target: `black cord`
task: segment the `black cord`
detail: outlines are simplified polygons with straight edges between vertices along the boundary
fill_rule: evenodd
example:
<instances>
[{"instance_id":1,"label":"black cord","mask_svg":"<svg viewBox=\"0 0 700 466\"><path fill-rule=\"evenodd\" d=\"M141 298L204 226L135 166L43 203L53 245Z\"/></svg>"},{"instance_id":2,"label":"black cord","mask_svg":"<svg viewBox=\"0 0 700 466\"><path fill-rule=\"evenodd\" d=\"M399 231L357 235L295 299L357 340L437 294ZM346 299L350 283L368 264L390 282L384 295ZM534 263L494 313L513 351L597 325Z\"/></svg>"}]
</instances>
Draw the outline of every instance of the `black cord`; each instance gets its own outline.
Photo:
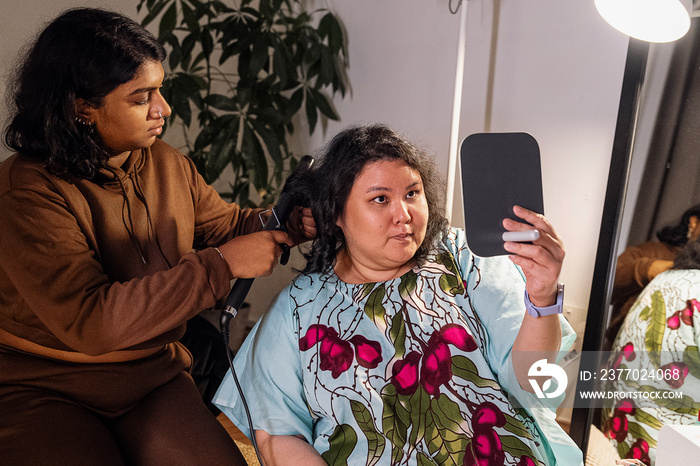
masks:
<instances>
[{"instance_id":1,"label":"black cord","mask_svg":"<svg viewBox=\"0 0 700 466\"><path fill-rule=\"evenodd\" d=\"M453 0L449 0L449 5L448 5L450 13L455 14L457 13L462 4L464 0L458 0L457 6L454 9L453 6Z\"/></svg>"},{"instance_id":2,"label":"black cord","mask_svg":"<svg viewBox=\"0 0 700 466\"><path fill-rule=\"evenodd\" d=\"M220 318L220 330L222 334L232 376L237 389L246 414L250 433L250 439L260 465L263 466L263 464L255 436L255 432L249 408L235 371L233 363L233 356L229 344L229 324L233 316L232 314L226 312L222 312Z\"/></svg>"}]
</instances>

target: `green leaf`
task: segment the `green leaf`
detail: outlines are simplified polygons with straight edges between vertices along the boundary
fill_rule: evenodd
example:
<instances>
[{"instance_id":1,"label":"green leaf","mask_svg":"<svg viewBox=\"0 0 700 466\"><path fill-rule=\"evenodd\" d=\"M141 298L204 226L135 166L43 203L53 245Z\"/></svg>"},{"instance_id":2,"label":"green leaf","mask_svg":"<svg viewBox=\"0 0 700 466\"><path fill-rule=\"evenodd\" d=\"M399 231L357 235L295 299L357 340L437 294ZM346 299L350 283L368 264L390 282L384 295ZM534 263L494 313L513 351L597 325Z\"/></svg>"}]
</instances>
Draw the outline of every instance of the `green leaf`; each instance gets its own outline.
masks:
<instances>
[{"instance_id":1,"label":"green leaf","mask_svg":"<svg viewBox=\"0 0 700 466\"><path fill-rule=\"evenodd\" d=\"M393 384L389 383L383 387L381 394L384 404L382 419L382 429L386 438L392 443L392 462L398 462L403 456L403 448L406 442L408 429L410 425L410 414L400 401Z\"/></svg>"},{"instance_id":2,"label":"green leaf","mask_svg":"<svg viewBox=\"0 0 700 466\"><path fill-rule=\"evenodd\" d=\"M402 358L405 354L405 346L406 332L405 323L403 317L403 312L397 312L392 319L391 327L389 336L394 346L395 353L395 357Z\"/></svg>"},{"instance_id":3,"label":"green leaf","mask_svg":"<svg viewBox=\"0 0 700 466\"><path fill-rule=\"evenodd\" d=\"M504 412L506 423L503 428L508 431L516 435L517 437L522 438L533 439L532 434L519 419Z\"/></svg>"},{"instance_id":4,"label":"green leaf","mask_svg":"<svg viewBox=\"0 0 700 466\"><path fill-rule=\"evenodd\" d=\"M364 309L365 314L381 329L386 329L386 311L383 305L383 301L385 296L385 287L383 283L372 291L367 300Z\"/></svg>"},{"instance_id":5,"label":"green leaf","mask_svg":"<svg viewBox=\"0 0 700 466\"><path fill-rule=\"evenodd\" d=\"M409 403L410 410L411 428L410 436L408 441L410 445L416 445L424 439L426 428L426 417L424 413L430 408L430 397L423 387L420 385L414 394L410 396Z\"/></svg>"},{"instance_id":6,"label":"green leaf","mask_svg":"<svg viewBox=\"0 0 700 466\"><path fill-rule=\"evenodd\" d=\"M305 104L306 114L310 129L310 133L313 134L317 121L317 116L316 105L313 98L313 94L307 91L305 94Z\"/></svg>"},{"instance_id":7,"label":"green leaf","mask_svg":"<svg viewBox=\"0 0 700 466\"><path fill-rule=\"evenodd\" d=\"M664 424L658 419L652 415L644 411L637 407L635 410L634 418L638 421L642 423L646 424L655 429L659 431Z\"/></svg>"},{"instance_id":8,"label":"green leaf","mask_svg":"<svg viewBox=\"0 0 700 466\"><path fill-rule=\"evenodd\" d=\"M536 458L532 451L527 444L523 442L520 438L511 436L503 436L499 436L504 451L516 458L524 456L531 458Z\"/></svg>"},{"instance_id":9,"label":"green leaf","mask_svg":"<svg viewBox=\"0 0 700 466\"><path fill-rule=\"evenodd\" d=\"M173 30L176 26L177 16L176 3L173 3L165 12L162 17L160 22L159 29L159 35L162 37L166 36L172 33Z\"/></svg>"},{"instance_id":10,"label":"green leaf","mask_svg":"<svg viewBox=\"0 0 700 466\"><path fill-rule=\"evenodd\" d=\"M650 310L651 310L649 306L645 306L643 310L640 312L639 316L639 320L641 321L645 321L649 319L650 315Z\"/></svg>"},{"instance_id":11,"label":"green leaf","mask_svg":"<svg viewBox=\"0 0 700 466\"><path fill-rule=\"evenodd\" d=\"M386 444L386 439L377 431L373 421L373 417L368 409L361 403L352 399L350 402L353 415L360 428L367 439L368 449L368 453L366 465L371 466L375 465L380 459L384 451Z\"/></svg>"},{"instance_id":12,"label":"green leaf","mask_svg":"<svg viewBox=\"0 0 700 466\"><path fill-rule=\"evenodd\" d=\"M314 101L317 107L321 112L324 115L330 119L335 120L339 120L339 116L333 107L333 105L329 98L324 94L320 92L315 89L311 88L310 90L314 95Z\"/></svg>"},{"instance_id":13,"label":"green leaf","mask_svg":"<svg viewBox=\"0 0 700 466\"><path fill-rule=\"evenodd\" d=\"M645 336L645 342L646 348L649 353L649 358L656 369L660 368L660 355L663 337L666 327L666 309L663 295L657 290L652 294L651 299L652 303L651 308L651 318Z\"/></svg>"},{"instance_id":14,"label":"green leaf","mask_svg":"<svg viewBox=\"0 0 700 466\"><path fill-rule=\"evenodd\" d=\"M484 388L488 387L496 390L500 390L500 386L495 381L479 376L478 371L474 363L469 359L460 355L456 355L452 357L452 367L453 375L473 383L480 388Z\"/></svg>"},{"instance_id":15,"label":"green leaf","mask_svg":"<svg viewBox=\"0 0 700 466\"><path fill-rule=\"evenodd\" d=\"M204 99L207 104L213 107L221 110L230 111L236 111L236 106L231 98L221 94L211 94Z\"/></svg>"},{"instance_id":16,"label":"green leaf","mask_svg":"<svg viewBox=\"0 0 700 466\"><path fill-rule=\"evenodd\" d=\"M152 5L147 5L148 13L141 22L141 25L145 27L152 22L169 3L175 0L160 0Z\"/></svg>"},{"instance_id":17,"label":"green leaf","mask_svg":"<svg viewBox=\"0 0 700 466\"><path fill-rule=\"evenodd\" d=\"M688 346L684 351L683 358L683 362L687 364L689 372L692 376L696 378L700 378L700 354L697 346Z\"/></svg>"},{"instance_id":18,"label":"green leaf","mask_svg":"<svg viewBox=\"0 0 700 466\"><path fill-rule=\"evenodd\" d=\"M465 452L471 440L462 429L461 424L465 421L461 416L461 412L458 405L446 396L440 396L431 400L431 408L432 418L434 422L434 429L429 439L428 446L429 451L434 455L434 460L441 465L462 465ZM428 433L430 429L426 420L426 439L428 439Z\"/></svg>"},{"instance_id":19,"label":"green leaf","mask_svg":"<svg viewBox=\"0 0 700 466\"><path fill-rule=\"evenodd\" d=\"M357 436L353 429L348 424L341 424L336 427L329 439L329 449L320 456L329 464L338 465L347 465L348 458L349 458L357 443Z\"/></svg>"},{"instance_id":20,"label":"green leaf","mask_svg":"<svg viewBox=\"0 0 700 466\"><path fill-rule=\"evenodd\" d=\"M414 271L409 271L400 278L399 290L401 298L405 301L411 301L411 295L415 292L417 284L417 277Z\"/></svg>"},{"instance_id":21,"label":"green leaf","mask_svg":"<svg viewBox=\"0 0 700 466\"><path fill-rule=\"evenodd\" d=\"M636 439L643 439L647 441L650 448L656 448L657 444L657 441L651 437L643 427L638 424L633 422L628 422L628 433Z\"/></svg>"}]
</instances>

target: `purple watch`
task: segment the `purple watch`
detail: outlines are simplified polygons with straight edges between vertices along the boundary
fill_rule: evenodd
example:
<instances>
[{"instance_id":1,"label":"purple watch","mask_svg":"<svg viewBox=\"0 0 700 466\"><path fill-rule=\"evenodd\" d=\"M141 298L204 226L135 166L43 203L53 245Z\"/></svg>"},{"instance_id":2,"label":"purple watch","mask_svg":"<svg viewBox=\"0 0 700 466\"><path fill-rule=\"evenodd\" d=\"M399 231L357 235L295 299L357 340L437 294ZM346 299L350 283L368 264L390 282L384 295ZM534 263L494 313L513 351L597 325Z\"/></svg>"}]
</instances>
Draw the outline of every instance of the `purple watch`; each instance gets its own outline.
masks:
<instances>
[{"instance_id":1,"label":"purple watch","mask_svg":"<svg viewBox=\"0 0 700 466\"><path fill-rule=\"evenodd\" d=\"M556 303L550 306L544 307L538 307L532 304L526 289L524 295L524 300L527 312L532 316L536 318L538 317L556 314L561 314L563 311L564 283L559 283L557 286L557 290Z\"/></svg>"}]
</instances>

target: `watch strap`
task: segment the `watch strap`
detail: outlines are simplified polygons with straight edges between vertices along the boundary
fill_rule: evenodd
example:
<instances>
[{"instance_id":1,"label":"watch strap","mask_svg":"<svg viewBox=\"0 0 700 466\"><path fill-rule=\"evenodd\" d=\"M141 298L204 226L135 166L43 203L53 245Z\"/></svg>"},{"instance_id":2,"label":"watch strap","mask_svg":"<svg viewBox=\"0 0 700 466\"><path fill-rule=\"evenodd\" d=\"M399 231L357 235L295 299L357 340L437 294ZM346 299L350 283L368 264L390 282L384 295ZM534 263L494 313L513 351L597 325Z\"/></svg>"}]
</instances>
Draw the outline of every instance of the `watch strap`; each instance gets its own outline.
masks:
<instances>
[{"instance_id":1,"label":"watch strap","mask_svg":"<svg viewBox=\"0 0 700 466\"><path fill-rule=\"evenodd\" d=\"M564 313L563 312L563 306L564 284L560 282L557 286L557 295L555 304L545 307L538 307L531 303L527 290L525 290L524 297L527 313L536 318L538 317Z\"/></svg>"}]
</instances>

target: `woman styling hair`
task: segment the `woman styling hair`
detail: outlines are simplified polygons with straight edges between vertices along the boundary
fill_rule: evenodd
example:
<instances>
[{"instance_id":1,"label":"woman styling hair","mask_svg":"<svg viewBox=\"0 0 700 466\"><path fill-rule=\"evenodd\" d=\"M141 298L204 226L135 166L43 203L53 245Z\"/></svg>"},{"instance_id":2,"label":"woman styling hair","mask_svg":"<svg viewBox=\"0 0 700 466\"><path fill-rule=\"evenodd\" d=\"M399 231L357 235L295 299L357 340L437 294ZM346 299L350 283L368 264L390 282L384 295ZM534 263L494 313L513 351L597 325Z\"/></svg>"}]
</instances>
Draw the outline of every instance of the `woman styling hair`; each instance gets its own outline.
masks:
<instances>
[{"instance_id":1,"label":"woman styling hair","mask_svg":"<svg viewBox=\"0 0 700 466\"><path fill-rule=\"evenodd\" d=\"M252 277L270 274L281 252L279 243L294 244L284 232L260 232L259 211L226 203L199 175L191 161L157 138L171 110L161 94L165 50L145 28L121 14L81 7L61 14L40 33L17 72L13 89L14 113L4 141L18 152L0 165L0 419L0 457L5 464L246 464L237 447L206 407L188 371L193 358L179 342L188 320L226 295L233 277ZM307 232L313 234L313 222L309 213L297 216L295 226L307 221Z\"/></svg>"},{"instance_id":2,"label":"woman styling hair","mask_svg":"<svg viewBox=\"0 0 700 466\"><path fill-rule=\"evenodd\" d=\"M305 269L277 298L238 352L235 363L243 379L243 392L251 408L254 433L248 429L242 403L230 377L225 379L213 401L248 435L255 435L266 466L289 464L415 465L538 464L581 464L581 452L555 422L553 414L529 391L527 354L555 353L573 343L573 330L559 314L535 316L549 306L556 307L557 282L564 254L560 240L545 217L515 206L514 213L524 221L503 220L505 230L539 229L541 237L532 244L505 243L511 257L478 258L468 250L463 230L447 228L441 197L443 187L430 158L384 125L348 128L332 139L309 179L317 188L312 197L317 230ZM527 312L524 295L531 303ZM524 357L514 363L516 353Z\"/></svg>"}]
</instances>

